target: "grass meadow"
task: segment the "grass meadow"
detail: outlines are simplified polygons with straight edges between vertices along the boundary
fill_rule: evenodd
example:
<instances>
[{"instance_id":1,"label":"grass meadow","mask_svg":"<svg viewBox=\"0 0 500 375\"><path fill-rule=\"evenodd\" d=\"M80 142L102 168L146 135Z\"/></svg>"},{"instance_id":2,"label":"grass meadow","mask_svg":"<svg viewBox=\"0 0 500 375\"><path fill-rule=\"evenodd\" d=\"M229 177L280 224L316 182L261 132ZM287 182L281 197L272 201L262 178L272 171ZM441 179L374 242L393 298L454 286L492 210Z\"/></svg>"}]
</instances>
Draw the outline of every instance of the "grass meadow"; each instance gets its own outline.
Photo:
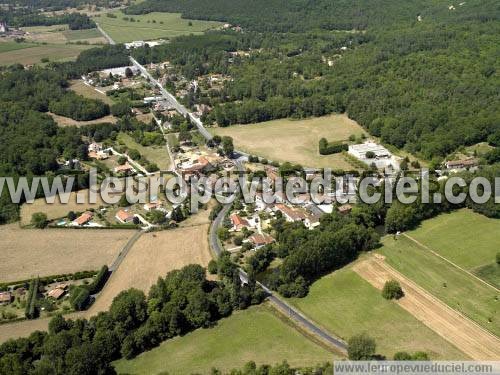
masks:
<instances>
[{"instance_id":1,"label":"grass meadow","mask_svg":"<svg viewBox=\"0 0 500 375\"><path fill-rule=\"evenodd\" d=\"M288 363L294 366L302 366L313 365L333 360L334 354L312 342L275 315L269 306L254 306L244 311L238 311L229 317L219 321L215 327L207 329L199 329L182 337L178 337L164 342L158 347L131 360L120 360L114 363L117 372L131 374L153 374L162 372L174 374L185 374L194 373L207 374L213 366L225 371L235 368L240 368L247 362L253 360L259 365L279 363L286 359Z\"/></svg>"},{"instance_id":2,"label":"grass meadow","mask_svg":"<svg viewBox=\"0 0 500 375\"><path fill-rule=\"evenodd\" d=\"M235 148L239 150L275 161L283 162L287 161L300 164L306 167L313 167L339 169L356 169L341 154L327 155L320 155L318 147L319 140L324 137L329 141L347 141L350 135L360 136L365 133L361 126L344 115L331 115L320 117L300 120L282 119L254 124L238 125L222 128L210 129L216 134L233 137Z\"/></svg>"},{"instance_id":3,"label":"grass meadow","mask_svg":"<svg viewBox=\"0 0 500 375\"><path fill-rule=\"evenodd\" d=\"M108 17L104 14L94 20L118 43L122 43L140 40L148 40L164 38L171 38L183 35L196 34L202 34L205 30L216 28L222 24L218 22L181 19L181 14L175 13L163 13L155 12L144 15L126 15L119 11L114 11L115 18ZM134 18L134 22L130 21ZM128 20L123 19L128 17Z\"/></svg>"},{"instance_id":4,"label":"grass meadow","mask_svg":"<svg viewBox=\"0 0 500 375\"><path fill-rule=\"evenodd\" d=\"M311 286L309 294L304 298L300 299L294 298L289 301L321 326L347 340L353 335L366 332L376 340L377 346L376 352L391 359L395 352L403 350L408 352L427 351L433 359L455 359L464 358L464 354L419 321L394 302L385 300L379 291L353 271L349 266L321 278Z\"/></svg>"},{"instance_id":5,"label":"grass meadow","mask_svg":"<svg viewBox=\"0 0 500 375\"><path fill-rule=\"evenodd\" d=\"M500 316L499 311L500 307L499 294L494 288L483 283L461 269L456 267L403 235L396 238L387 235L382 241L383 245L379 252L386 257L386 262L402 274L454 309L466 316L496 335L500 335ZM436 245L433 249L437 249Z\"/></svg>"}]
</instances>

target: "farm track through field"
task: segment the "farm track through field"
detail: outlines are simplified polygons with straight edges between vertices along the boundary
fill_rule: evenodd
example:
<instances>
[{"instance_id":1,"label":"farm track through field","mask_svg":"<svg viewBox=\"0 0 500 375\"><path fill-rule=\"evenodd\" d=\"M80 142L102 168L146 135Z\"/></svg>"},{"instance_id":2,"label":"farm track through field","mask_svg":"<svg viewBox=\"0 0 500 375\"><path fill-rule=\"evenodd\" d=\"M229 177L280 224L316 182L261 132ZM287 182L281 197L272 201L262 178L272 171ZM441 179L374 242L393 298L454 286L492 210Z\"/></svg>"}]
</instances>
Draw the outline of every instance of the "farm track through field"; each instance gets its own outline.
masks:
<instances>
[{"instance_id":1,"label":"farm track through field","mask_svg":"<svg viewBox=\"0 0 500 375\"><path fill-rule=\"evenodd\" d=\"M393 279L399 282L406 296L396 302L423 323L475 360L498 360L500 356L500 339L487 331L458 312L454 310L392 268L380 257L373 256L356 264L353 268L358 274L378 289L382 289L386 281Z\"/></svg>"}]
</instances>

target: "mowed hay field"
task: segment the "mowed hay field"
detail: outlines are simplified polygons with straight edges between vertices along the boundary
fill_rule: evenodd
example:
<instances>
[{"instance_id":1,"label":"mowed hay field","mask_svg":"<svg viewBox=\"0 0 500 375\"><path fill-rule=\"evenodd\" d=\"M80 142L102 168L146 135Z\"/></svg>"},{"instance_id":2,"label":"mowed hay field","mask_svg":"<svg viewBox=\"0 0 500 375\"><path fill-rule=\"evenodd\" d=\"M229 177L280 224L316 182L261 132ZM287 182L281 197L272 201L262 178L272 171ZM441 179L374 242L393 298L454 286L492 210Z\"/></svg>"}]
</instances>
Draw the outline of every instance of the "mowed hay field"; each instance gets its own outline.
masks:
<instances>
[{"instance_id":1,"label":"mowed hay field","mask_svg":"<svg viewBox=\"0 0 500 375\"><path fill-rule=\"evenodd\" d=\"M252 307L247 310L234 312L231 316L220 321L215 327L208 329L199 329L182 337L178 337L164 342L159 347L140 355L132 360L119 360L113 364L118 373L137 374L156 374L163 372L173 374L187 374L192 373L209 374L211 368L215 367L223 371L228 371L233 368L240 368L247 362L253 360L259 365L264 364L275 364L286 360L291 366L310 366L330 361L334 358L333 354L312 342L277 317L269 307L263 305Z\"/></svg>"},{"instance_id":2,"label":"mowed hay field","mask_svg":"<svg viewBox=\"0 0 500 375\"><path fill-rule=\"evenodd\" d=\"M109 105L115 104L112 99L106 95L99 92L92 87L87 85L80 80L70 81L70 89L78 94L91 99L96 99L100 100Z\"/></svg>"},{"instance_id":3,"label":"mowed hay field","mask_svg":"<svg viewBox=\"0 0 500 375\"><path fill-rule=\"evenodd\" d=\"M94 19L115 42L120 43L142 40L149 40L163 38L171 38L183 35L196 34L200 34L207 30L220 27L222 23L210 21L205 21L182 19L180 13L163 13L155 12L144 15L125 15L120 11L110 12L116 16L116 18L108 17L104 15ZM130 19L134 19L136 21L131 23ZM127 17L129 20L123 20Z\"/></svg>"},{"instance_id":4,"label":"mowed hay field","mask_svg":"<svg viewBox=\"0 0 500 375\"><path fill-rule=\"evenodd\" d=\"M37 44L29 43L19 43L7 41L0 41L0 54L12 51L25 49L34 47Z\"/></svg>"},{"instance_id":5,"label":"mowed hay field","mask_svg":"<svg viewBox=\"0 0 500 375\"><path fill-rule=\"evenodd\" d=\"M478 323L482 327L500 337L500 294L497 289L485 283L422 247L409 238L402 235L397 237L387 236L382 239L383 247L378 252L385 256L385 262L419 286L452 308Z\"/></svg>"},{"instance_id":6,"label":"mowed hay field","mask_svg":"<svg viewBox=\"0 0 500 375\"><path fill-rule=\"evenodd\" d=\"M56 44L65 44L69 42L78 42L76 41L85 42L91 44L107 44L106 40L96 28L80 30L70 30L68 25L54 25L50 26L45 26L23 27L23 30L28 33L25 37L27 41L32 41L41 43Z\"/></svg>"},{"instance_id":7,"label":"mowed hay field","mask_svg":"<svg viewBox=\"0 0 500 375\"><path fill-rule=\"evenodd\" d=\"M358 136L366 132L355 121L351 120L345 115L336 114L322 117L300 120L283 119L254 124L229 126L231 127L212 129L214 133L223 136L231 136L234 141L235 148L239 150L275 161L298 163L306 167L313 167L350 170L355 168L346 161L342 154L326 155L319 155L318 143L321 138L326 138L329 142L338 141L347 141L350 135Z\"/></svg>"},{"instance_id":8,"label":"mowed hay field","mask_svg":"<svg viewBox=\"0 0 500 375\"><path fill-rule=\"evenodd\" d=\"M500 220L496 219L492 219L474 212L468 209L463 209L449 213L442 214L434 218L425 221L420 225L418 229L408 232L407 234L430 249L461 267L469 271L494 263L496 254L500 249Z\"/></svg>"},{"instance_id":9,"label":"mowed hay field","mask_svg":"<svg viewBox=\"0 0 500 375\"><path fill-rule=\"evenodd\" d=\"M0 282L6 282L22 280L37 276L45 276L69 273L86 270L97 270L105 264L111 264L128 240L135 232L130 230L92 230L50 229L41 230L33 229L21 229L18 224L0 225L0 255L2 259L0 266Z\"/></svg>"},{"instance_id":10,"label":"mowed hay field","mask_svg":"<svg viewBox=\"0 0 500 375\"><path fill-rule=\"evenodd\" d=\"M61 203L59 196L56 196L54 203L47 203L44 198L35 199L33 203L25 203L21 206L21 210L20 214L21 218L21 225L29 225L33 214L38 212L42 212L46 214L48 219L52 220L65 217L70 211L77 212L82 212L92 208L96 209L102 206L108 205L102 201L100 194L96 194L96 203L89 203L89 190L85 189L78 192L71 192L68 203L64 204ZM77 202L79 196L81 196L85 203L81 204Z\"/></svg>"},{"instance_id":11,"label":"mowed hay field","mask_svg":"<svg viewBox=\"0 0 500 375\"><path fill-rule=\"evenodd\" d=\"M0 52L0 65L9 65L17 63L25 65L34 64L40 62L43 58L47 58L51 61L65 61L75 59L80 53L81 51L94 47L90 45L76 45L56 44L38 45L33 47L30 43L30 48L13 50L6 52Z\"/></svg>"},{"instance_id":12,"label":"mowed hay field","mask_svg":"<svg viewBox=\"0 0 500 375\"><path fill-rule=\"evenodd\" d=\"M163 277L170 271L181 268L186 265L196 263L206 267L211 259L207 236L208 225L157 232L143 234L132 247L127 255L116 271L111 276L103 290L89 310L88 315L94 315L101 311L108 310L114 297L124 290L131 288L140 289L147 293L152 285L157 281L158 277Z\"/></svg>"},{"instance_id":13,"label":"mowed hay field","mask_svg":"<svg viewBox=\"0 0 500 375\"><path fill-rule=\"evenodd\" d=\"M443 339L395 303L384 299L379 291L358 275L349 266L325 276L312 284L309 294L305 298L288 300L307 316L324 328L347 341L353 335L366 332L376 340L377 346L376 352L391 359L395 352L404 350L409 352L426 351L434 359L458 359L467 358L463 353Z\"/></svg>"},{"instance_id":14,"label":"mowed hay field","mask_svg":"<svg viewBox=\"0 0 500 375\"><path fill-rule=\"evenodd\" d=\"M396 280L400 285L405 295L395 302L400 306L441 336L453 344L471 358L475 360L495 360L500 358L500 339L483 329L472 321L456 311L450 308L445 304L402 275L386 264L382 257L378 255L366 257L363 261L357 263L353 268L358 274L381 291L388 280Z\"/></svg>"}]
</instances>

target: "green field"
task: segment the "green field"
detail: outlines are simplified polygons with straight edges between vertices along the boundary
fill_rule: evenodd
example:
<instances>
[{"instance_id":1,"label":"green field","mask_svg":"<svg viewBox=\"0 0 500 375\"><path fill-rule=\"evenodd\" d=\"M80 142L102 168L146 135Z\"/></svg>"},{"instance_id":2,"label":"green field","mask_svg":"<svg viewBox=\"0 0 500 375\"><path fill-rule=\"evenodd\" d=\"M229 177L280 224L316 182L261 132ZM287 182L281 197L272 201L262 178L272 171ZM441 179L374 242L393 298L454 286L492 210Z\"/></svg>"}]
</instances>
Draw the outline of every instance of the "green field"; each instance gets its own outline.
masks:
<instances>
[{"instance_id":1,"label":"green field","mask_svg":"<svg viewBox=\"0 0 500 375\"><path fill-rule=\"evenodd\" d=\"M102 38L102 34L95 28L94 29L78 30L68 30L63 32L63 34L66 38L68 41L89 40L100 38Z\"/></svg>"},{"instance_id":2,"label":"green field","mask_svg":"<svg viewBox=\"0 0 500 375\"><path fill-rule=\"evenodd\" d=\"M155 374L163 371L171 374L210 373L210 369L214 367L224 370L243 366L247 362L252 360L258 364L275 364L286 359L292 366L302 366L318 364L333 360L333 354L312 342L286 323L279 319L268 306L257 306L244 311L238 311L231 316L220 321L213 329L200 329L181 337L166 341L157 348L143 354L132 360L120 360L114 363L118 373L137 374Z\"/></svg>"},{"instance_id":3,"label":"green field","mask_svg":"<svg viewBox=\"0 0 500 375\"><path fill-rule=\"evenodd\" d=\"M300 299L289 299L292 303L317 323L346 340L350 337L361 332L366 332L376 340L377 346L377 353L385 356L389 359L398 351L404 350L409 352L420 351L427 351L433 359L458 359L467 357L463 353L432 331L394 302L383 299L379 291L364 280L351 269L347 267L326 276L315 282L311 287L307 297Z\"/></svg>"},{"instance_id":4,"label":"green field","mask_svg":"<svg viewBox=\"0 0 500 375\"><path fill-rule=\"evenodd\" d=\"M20 63L24 65L34 64L40 62L42 59L47 58L51 61L65 61L75 59L83 50L94 47L90 45L63 45L65 44L40 45L34 46L30 44L30 48L19 49L6 52L0 52L0 65L9 65L17 63Z\"/></svg>"},{"instance_id":5,"label":"green field","mask_svg":"<svg viewBox=\"0 0 500 375\"><path fill-rule=\"evenodd\" d=\"M36 44L30 43L26 43L6 42L0 42L0 54L3 53L19 50L30 48L31 48L37 45Z\"/></svg>"},{"instance_id":6,"label":"green field","mask_svg":"<svg viewBox=\"0 0 500 375\"><path fill-rule=\"evenodd\" d=\"M382 241L384 246L379 251L386 256L386 262L407 277L454 309L475 321L486 329L497 335L500 335L500 306L499 293L484 283L418 245L410 239L403 236L396 237L386 236Z\"/></svg>"},{"instance_id":7,"label":"green field","mask_svg":"<svg viewBox=\"0 0 500 375\"><path fill-rule=\"evenodd\" d=\"M500 249L500 220L487 218L486 216L475 213L471 210L463 209L452 213L442 214L435 218L424 221L418 229L407 233L410 236L439 254L458 265L470 271L477 268L494 263L496 254Z\"/></svg>"},{"instance_id":8,"label":"green field","mask_svg":"<svg viewBox=\"0 0 500 375\"><path fill-rule=\"evenodd\" d=\"M169 169L171 162L169 155L165 146L151 146L145 147L141 145L134 141L132 137L127 134L123 133L119 133L118 137L118 141L122 143L129 148L136 149L142 155L151 162L155 163L159 167L161 171L165 171Z\"/></svg>"},{"instance_id":9,"label":"green field","mask_svg":"<svg viewBox=\"0 0 500 375\"><path fill-rule=\"evenodd\" d=\"M350 135L360 136L365 133L361 126L344 115L330 115L316 118L298 120L282 119L254 124L238 125L222 128L215 128L211 129L213 133L223 136L229 136L233 138L236 149L275 161L283 162L287 161L300 164L306 167L313 167L339 169L347 170L356 168L346 161L342 154L320 155L318 147L319 141L323 137L330 141L347 141Z\"/></svg>"},{"instance_id":10,"label":"green field","mask_svg":"<svg viewBox=\"0 0 500 375\"><path fill-rule=\"evenodd\" d=\"M200 34L209 29L219 27L222 23L210 21L203 21L182 19L180 14L174 13L161 13L155 12L144 15L135 15L131 16L123 14L121 11L113 11L117 18L111 18L103 14L98 18L94 19L116 42L121 43L142 40L149 40L163 38L171 38L183 35L196 34ZM134 18L135 22L124 20L125 17ZM188 22L191 22L191 27Z\"/></svg>"}]
</instances>

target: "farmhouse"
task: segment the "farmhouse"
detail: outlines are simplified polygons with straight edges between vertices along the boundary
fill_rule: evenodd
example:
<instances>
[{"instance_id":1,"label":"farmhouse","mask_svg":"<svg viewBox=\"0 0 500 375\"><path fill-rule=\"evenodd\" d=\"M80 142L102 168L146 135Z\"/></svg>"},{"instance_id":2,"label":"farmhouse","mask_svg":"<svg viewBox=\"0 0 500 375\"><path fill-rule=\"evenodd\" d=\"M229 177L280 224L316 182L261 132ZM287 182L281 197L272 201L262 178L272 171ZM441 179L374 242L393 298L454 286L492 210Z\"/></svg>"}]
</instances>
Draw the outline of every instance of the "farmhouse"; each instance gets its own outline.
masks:
<instances>
[{"instance_id":1,"label":"farmhouse","mask_svg":"<svg viewBox=\"0 0 500 375\"><path fill-rule=\"evenodd\" d=\"M249 242L253 244L256 249L272 243L276 240L271 236L267 234L264 233L260 234L257 233L252 235L248 238Z\"/></svg>"},{"instance_id":2,"label":"farmhouse","mask_svg":"<svg viewBox=\"0 0 500 375\"><path fill-rule=\"evenodd\" d=\"M230 219L233 226L232 229L234 231L241 231L244 227L248 228L251 226L250 225L246 219L240 217L238 214L234 213L230 215Z\"/></svg>"},{"instance_id":3,"label":"farmhouse","mask_svg":"<svg viewBox=\"0 0 500 375\"><path fill-rule=\"evenodd\" d=\"M123 210L119 210L116 214L115 217L119 222L124 223L128 223L132 222L135 216L135 215L127 211Z\"/></svg>"},{"instance_id":4,"label":"farmhouse","mask_svg":"<svg viewBox=\"0 0 500 375\"><path fill-rule=\"evenodd\" d=\"M66 292L65 288L61 287L62 286L58 286L52 289L47 293L47 297L50 297L56 300L60 299Z\"/></svg>"},{"instance_id":5,"label":"farmhouse","mask_svg":"<svg viewBox=\"0 0 500 375\"><path fill-rule=\"evenodd\" d=\"M306 213L292 208L280 203L279 203L275 205L275 210L280 211L288 222L304 221L306 218Z\"/></svg>"},{"instance_id":6,"label":"farmhouse","mask_svg":"<svg viewBox=\"0 0 500 375\"><path fill-rule=\"evenodd\" d=\"M71 223L74 225L77 226L82 226L88 223L93 217L93 213L88 211L86 212L85 212Z\"/></svg>"},{"instance_id":7,"label":"farmhouse","mask_svg":"<svg viewBox=\"0 0 500 375\"><path fill-rule=\"evenodd\" d=\"M10 292L8 291L4 292L0 292L0 305L2 305L9 304L12 300L12 296Z\"/></svg>"},{"instance_id":8,"label":"farmhouse","mask_svg":"<svg viewBox=\"0 0 500 375\"><path fill-rule=\"evenodd\" d=\"M469 158L469 159L460 160L448 161L445 164L446 168L451 170L456 169L461 169L470 168L474 167L478 165L478 160L473 158Z\"/></svg>"}]
</instances>

